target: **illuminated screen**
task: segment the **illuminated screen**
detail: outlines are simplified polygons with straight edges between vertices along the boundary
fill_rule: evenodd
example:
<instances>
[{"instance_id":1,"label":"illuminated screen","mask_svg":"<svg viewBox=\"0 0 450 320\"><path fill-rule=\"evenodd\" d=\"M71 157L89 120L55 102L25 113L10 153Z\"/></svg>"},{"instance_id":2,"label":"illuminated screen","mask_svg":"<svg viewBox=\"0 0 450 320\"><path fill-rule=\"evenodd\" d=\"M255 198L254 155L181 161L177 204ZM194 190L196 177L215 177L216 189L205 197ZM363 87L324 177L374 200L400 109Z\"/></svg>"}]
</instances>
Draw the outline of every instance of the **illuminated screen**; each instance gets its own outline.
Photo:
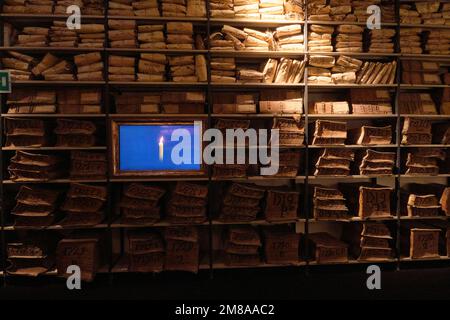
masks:
<instances>
[{"instance_id":1,"label":"illuminated screen","mask_svg":"<svg viewBox=\"0 0 450 320\"><path fill-rule=\"evenodd\" d=\"M199 164L201 157L201 126L192 124L184 125L163 125L141 124L138 125L128 124L119 125L119 169L122 171L184 171L201 170L201 165ZM183 137L175 139L177 141L172 141L172 134L183 133ZM172 152L175 147L174 157L172 157ZM180 157L184 159L181 164Z\"/></svg>"}]
</instances>

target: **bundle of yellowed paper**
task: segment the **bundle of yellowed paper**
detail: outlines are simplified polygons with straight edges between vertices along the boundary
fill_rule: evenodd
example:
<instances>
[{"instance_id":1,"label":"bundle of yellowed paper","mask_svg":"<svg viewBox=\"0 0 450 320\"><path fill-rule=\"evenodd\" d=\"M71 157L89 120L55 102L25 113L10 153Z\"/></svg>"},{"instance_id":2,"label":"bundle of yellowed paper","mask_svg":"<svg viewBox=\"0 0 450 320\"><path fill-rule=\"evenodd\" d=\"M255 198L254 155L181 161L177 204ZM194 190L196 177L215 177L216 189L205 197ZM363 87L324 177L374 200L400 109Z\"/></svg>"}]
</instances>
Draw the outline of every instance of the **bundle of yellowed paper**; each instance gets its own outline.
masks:
<instances>
[{"instance_id":1,"label":"bundle of yellowed paper","mask_svg":"<svg viewBox=\"0 0 450 320\"><path fill-rule=\"evenodd\" d=\"M109 29L108 34L108 38L110 42L110 48L137 48L136 25L136 20L119 20L109 19L108 21Z\"/></svg>"},{"instance_id":2,"label":"bundle of yellowed paper","mask_svg":"<svg viewBox=\"0 0 450 320\"><path fill-rule=\"evenodd\" d=\"M114 55L110 55L109 60L108 77L110 81L136 81L136 74L135 70L136 58L134 57Z\"/></svg>"},{"instance_id":3,"label":"bundle of yellowed paper","mask_svg":"<svg viewBox=\"0 0 450 320\"><path fill-rule=\"evenodd\" d=\"M100 52L91 52L93 53L82 54L74 56L74 61L77 67L77 76L78 80L83 81L99 81L103 80L103 64L102 57Z\"/></svg>"}]
</instances>

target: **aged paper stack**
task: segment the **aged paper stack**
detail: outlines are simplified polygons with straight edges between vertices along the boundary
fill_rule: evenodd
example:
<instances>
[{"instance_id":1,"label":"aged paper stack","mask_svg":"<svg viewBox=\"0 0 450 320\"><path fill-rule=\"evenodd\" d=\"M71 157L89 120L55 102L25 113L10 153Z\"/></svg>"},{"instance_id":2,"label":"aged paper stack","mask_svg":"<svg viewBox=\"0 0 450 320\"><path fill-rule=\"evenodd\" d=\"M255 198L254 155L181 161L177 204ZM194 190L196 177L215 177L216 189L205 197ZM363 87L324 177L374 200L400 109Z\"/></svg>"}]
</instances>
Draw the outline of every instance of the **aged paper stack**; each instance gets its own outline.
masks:
<instances>
[{"instance_id":1,"label":"aged paper stack","mask_svg":"<svg viewBox=\"0 0 450 320\"><path fill-rule=\"evenodd\" d=\"M388 90L378 89L350 89L350 96L352 107L352 114L392 114L392 109L391 98L390 94Z\"/></svg>"},{"instance_id":2,"label":"aged paper stack","mask_svg":"<svg viewBox=\"0 0 450 320\"><path fill-rule=\"evenodd\" d=\"M163 92L161 99L161 111L164 113L177 114L175 113L192 114L200 114L205 113L205 106L206 96L204 92L196 91L186 91L182 92Z\"/></svg>"},{"instance_id":3,"label":"aged paper stack","mask_svg":"<svg viewBox=\"0 0 450 320\"><path fill-rule=\"evenodd\" d=\"M400 242L401 246L401 254L406 257L413 259L432 258L436 258L440 256L439 247L441 229L434 227L429 224L418 222L412 223L404 223L400 230L401 240Z\"/></svg>"},{"instance_id":4,"label":"aged paper stack","mask_svg":"<svg viewBox=\"0 0 450 320\"><path fill-rule=\"evenodd\" d=\"M394 59L394 61L385 63L379 62L365 61L360 70L357 74L356 83L361 84L395 84L395 80L397 63Z\"/></svg>"},{"instance_id":5,"label":"aged paper stack","mask_svg":"<svg viewBox=\"0 0 450 320\"><path fill-rule=\"evenodd\" d=\"M303 145L304 141L305 127L304 121L299 117L291 119L287 118L283 118L275 117L273 123L272 129L279 129L279 146L286 147L296 147Z\"/></svg>"},{"instance_id":6,"label":"aged paper stack","mask_svg":"<svg viewBox=\"0 0 450 320\"><path fill-rule=\"evenodd\" d=\"M235 58L211 58L210 62L211 70L211 82L232 83L236 82L236 65Z\"/></svg>"},{"instance_id":7,"label":"aged paper stack","mask_svg":"<svg viewBox=\"0 0 450 320\"><path fill-rule=\"evenodd\" d=\"M301 60L285 58L278 59L268 59L263 68L262 75L262 82L267 83L287 83L296 84L301 82L304 76L304 72L306 64L306 60Z\"/></svg>"},{"instance_id":8,"label":"aged paper stack","mask_svg":"<svg viewBox=\"0 0 450 320\"><path fill-rule=\"evenodd\" d=\"M165 54L155 53L141 53L138 62L138 66L137 81L152 82L164 82L166 79L166 68L167 58Z\"/></svg>"},{"instance_id":9,"label":"aged paper stack","mask_svg":"<svg viewBox=\"0 0 450 320\"><path fill-rule=\"evenodd\" d=\"M421 44L421 38L422 28L400 28L400 51L405 54L420 54L423 52Z\"/></svg>"},{"instance_id":10,"label":"aged paper stack","mask_svg":"<svg viewBox=\"0 0 450 320\"><path fill-rule=\"evenodd\" d=\"M341 149L327 148L329 149L324 149L322 153L318 158L315 164L316 171L315 169L314 175L319 176L325 175L336 176L349 176L351 171L350 167L355 158L354 152L349 149Z\"/></svg>"},{"instance_id":11,"label":"aged paper stack","mask_svg":"<svg viewBox=\"0 0 450 320\"><path fill-rule=\"evenodd\" d=\"M280 226L263 227L264 251L266 263L271 264L295 264L299 262L299 256L300 234L296 233L295 229L291 228L287 225L278 225Z\"/></svg>"},{"instance_id":12,"label":"aged paper stack","mask_svg":"<svg viewBox=\"0 0 450 320\"><path fill-rule=\"evenodd\" d=\"M92 180L101 180L106 179L107 171L107 159L105 153L98 152L76 151L71 151L70 156L70 179L85 180L83 179Z\"/></svg>"},{"instance_id":13,"label":"aged paper stack","mask_svg":"<svg viewBox=\"0 0 450 320\"><path fill-rule=\"evenodd\" d=\"M338 121L316 120L315 124L315 128L314 135L312 143L314 145L344 145L347 138L347 123Z\"/></svg>"},{"instance_id":14,"label":"aged paper stack","mask_svg":"<svg viewBox=\"0 0 450 320\"><path fill-rule=\"evenodd\" d=\"M313 203L313 211L314 219L319 220L326 220L345 219L349 218L348 208L346 204L346 200L341 192L336 188L323 187L319 186L314 186Z\"/></svg>"},{"instance_id":15,"label":"aged paper stack","mask_svg":"<svg viewBox=\"0 0 450 320\"><path fill-rule=\"evenodd\" d=\"M136 75L135 68L136 58L134 57L114 55L109 55L108 77L110 81L136 81Z\"/></svg>"},{"instance_id":16,"label":"aged paper stack","mask_svg":"<svg viewBox=\"0 0 450 320\"><path fill-rule=\"evenodd\" d=\"M45 80L52 81L72 81L76 79L73 73L73 67L72 63L68 61L55 56L51 53L47 53L37 65L31 70L33 75L37 77L43 76Z\"/></svg>"},{"instance_id":17,"label":"aged paper stack","mask_svg":"<svg viewBox=\"0 0 450 320\"><path fill-rule=\"evenodd\" d=\"M87 113L91 114L100 113L101 111L102 95L100 89L82 89L60 88L57 92L57 98L58 104L57 109L59 113L66 114L76 114L81 113L85 114Z\"/></svg>"},{"instance_id":18,"label":"aged paper stack","mask_svg":"<svg viewBox=\"0 0 450 320\"><path fill-rule=\"evenodd\" d=\"M427 115L437 114L437 111L435 103L429 93L402 92L399 98L399 106L401 114L412 114Z\"/></svg>"},{"instance_id":19,"label":"aged paper stack","mask_svg":"<svg viewBox=\"0 0 450 320\"><path fill-rule=\"evenodd\" d=\"M255 94L251 92L247 93L241 93L231 94L227 92L213 92L213 113L225 114L244 113L256 113L256 99Z\"/></svg>"},{"instance_id":20,"label":"aged paper stack","mask_svg":"<svg viewBox=\"0 0 450 320\"><path fill-rule=\"evenodd\" d=\"M376 29L370 30L370 41L369 48L368 52L377 53L394 53L394 38L396 33L395 29L384 28L382 29Z\"/></svg>"},{"instance_id":21,"label":"aged paper stack","mask_svg":"<svg viewBox=\"0 0 450 320\"><path fill-rule=\"evenodd\" d=\"M164 24L155 24L153 25L138 25L138 33L137 35L139 43L139 48L154 49L167 49L166 41L164 35Z\"/></svg>"},{"instance_id":22,"label":"aged paper stack","mask_svg":"<svg viewBox=\"0 0 450 320\"><path fill-rule=\"evenodd\" d=\"M57 125L53 132L56 134L56 146L63 147L93 147L96 143L96 138L95 134L97 130L96 126L93 121L84 120L62 119L57 119L56 121Z\"/></svg>"},{"instance_id":23,"label":"aged paper stack","mask_svg":"<svg viewBox=\"0 0 450 320\"><path fill-rule=\"evenodd\" d=\"M178 182L172 192L168 203L166 207L167 217L170 222L176 224L202 223L206 221L207 217L207 213L206 209L208 196L208 190L207 186L203 185L185 182Z\"/></svg>"},{"instance_id":24,"label":"aged paper stack","mask_svg":"<svg viewBox=\"0 0 450 320\"><path fill-rule=\"evenodd\" d=\"M267 89L261 92L259 102L259 109L260 113L264 113L281 114L285 113L288 114L303 114L303 102L302 93L298 90L273 90Z\"/></svg>"},{"instance_id":25,"label":"aged paper stack","mask_svg":"<svg viewBox=\"0 0 450 320\"><path fill-rule=\"evenodd\" d=\"M121 20L109 19L108 22L109 29L108 34L109 43L111 48L137 48L136 24L136 20Z\"/></svg>"},{"instance_id":26,"label":"aged paper stack","mask_svg":"<svg viewBox=\"0 0 450 320\"><path fill-rule=\"evenodd\" d=\"M314 84L329 84L333 83L340 84L351 84L357 82L357 73L360 69L363 63L362 61L357 59L346 56L339 56L337 60L333 57L320 55L311 55L309 63L311 67L308 68L308 82Z\"/></svg>"},{"instance_id":27,"label":"aged paper stack","mask_svg":"<svg viewBox=\"0 0 450 320\"><path fill-rule=\"evenodd\" d=\"M353 143L360 145L388 145L392 143L392 126L390 125L380 127L376 126L372 126L362 125L361 127L349 130L349 134L350 136L349 140Z\"/></svg>"},{"instance_id":28,"label":"aged paper stack","mask_svg":"<svg viewBox=\"0 0 450 320\"><path fill-rule=\"evenodd\" d=\"M332 36L334 32L334 26L316 25L312 24L309 31L308 36L308 48L309 52L333 52L332 40Z\"/></svg>"},{"instance_id":29,"label":"aged paper stack","mask_svg":"<svg viewBox=\"0 0 450 320\"><path fill-rule=\"evenodd\" d=\"M60 210L64 212L66 216L61 222L62 225L67 226L91 226L96 225L102 222L104 217L104 206L107 199L107 188L104 186L73 183L70 186L65 199L60 208Z\"/></svg>"},{"instance_id":30,"label":"aged paper stack","mask_svg":"<svg viewBox=\"0 0 450 320\"><path fill-rule=\"evenodd\" d=\"M49 14L53 13L54 0L51 0L43 2L36 1L22 0L7 0L4 5L2 9L3 13L31 14Z\"/></svg>"},{"instance_id":31,"label":"aged paper stack","mask_svg":"<svg viewBox=\"0 0 450 320\"><path fill-rule=\"evenodd\" d=\"M81 24L81 29L77 30L78 36L79 37L78 41L78 47L85 48L103 48L105 43L105 38L104 25L100 24Z\"/></svg>"},{"instance_id":32,"label":"aged paper stack","mask_svg":"<svg viewBox=\"0 0 450 320\"><path fill-rule=\"evenodd\" d=\"M438 62L428 61L402 60L402 83L414 85L424 84L437 85L442 84L440 76L440 65Z\"/></svg>"},{"instance_id":33,"label":"aged paper stack","mask_svg":"<svg viewBox=\"0 0 450 320\"><path fill-rule=\"evenodd\" d=\"M161 0L162 16L167 17L179 17L186 16L187 10L186 0Z\"/></svg>"},{"instance_id":34,"label":"aged paper stack","mask_svg":"<svg viewBox=\"0 0 450 320\"><path fill-rule=\"evenodd\" d=\"M90 53L84 54L74 56L74 61L77 68L77 79L81 81L99 81L103 80L103 63L101 53L97 52Z\"/></svg>"},{"instance_id":35,"label":"aged paper stack","mask_svg":"<svg viewBox=\"0 0 450 320\"><path fill-rule=\"evenodd\" d=\"M132 16L134 15L132 3L133 0L110 0L112 1L108 1L108 15L115 16Z\"/></svg>"},{"instance_id":36,"label":"aged paper stack","mask_svg":"<svg viewBox=\"0 0 450 320\"><path fill-rule=\"evenodd\" d=\"M432 144L432 123L430 120L426 120L414 118L406 117L403 122L402 135L402 139L401 143L409 145L418 144Z\"/></svg>"},{"instance_id":37,"label":"aged paper stack","mask_svg":"<svg viewBox=\"0 0 450 320\"><path fill-rule=\"evenodd\" d=\"M122 197L119 206L121 210L122 217L121 222L127 224L145 224L158 222L161 218L160 200L164 195L166 191L163 188L155 186L150 186L139 183L132 183L124 187Z\"/></svg>"},{"instance_id":38,"label":"aged paper stack","mask_svg":"<svg viewBox=\"0 0 450 320\"><path fill-rule=\"evenodd\" d=\"M150 17L156 17L160 16L159 8L157 0L140 0L134 1L131 4L133 8L134 14L135 16Z\"/></svg>"},{"instance_id":39,"label":"aged paper stack","mask_svg":"<svg viewBox=\"0 0 450 320\"><path fill-rule=\"evenodd\" d=\"M301 156L300 152L296 151L284 150L280 150L279 155L279 168L276 174L277 177L290 177L292 178L297 176L299 169L301 160Z\"/></svg>"},{"instance_id":40,"label":"aged paper stack","mask_svg":"<svg viewBox=\"0 0 450 320\"><path fill-rule=\"evenodd\" d=\"M362 159L361 163L359 167L360 175L374 176L385 175L392 175L396 160L396 152L384 152L368 149Z\"/></svg>"},{"instance_id":41,"label":"aged paper stack","mask_svg":"<svg viewBox=\"0 0 450 320\"><path fill-rule=\"evenodd\" d=\"M283 51L290 51L292 50L300 52L304 52L304 38L302 29L301 25L287 25L289 26L284 26L276 28L274 35L276 38L278 50Z\"/></svg>"},{"instance_id":42,"label":"aged paper stack","mask_svg":"<svg viewBox=\"0 0 450 320\"><path fill-rule=\"evenodd\" d=\"M42 154L20 151L16 151L15 155L11 159L8 169L10 175L10 179L14 181L46 181L58 178L62 176L64 172L62 167L63 159L58 156L46 154Z\"/></svg>"},{"instance_id":43,"label":"aged paper stack","mask_svg":"<svg viewBox=\"0 0 450 320\"><path fill-rule=\"evenodd\" d=\"M32 72L29 70L37 63L33 57L26 55L17 52L9 51L5 57L1 58L2 65L4 70L10 72L12 82L13 81L17 81L30 80L32 76Z\"/></svg>"},{"instance_id":44,"label":"aged paper stack","mask_svg":"<svg viewBox=\"0 0 450 320\"><path fill-rule=\"evenodd\" d=\"M220 221L229 222L248 222L256 220L258 214L261 210L260 203L265 194L265 190L251 185L233 183L226 191L224 195L220 211L219 218Z\"/></svg>"},{"instance_id":45,"label":"aged paper stack","mask_svg":"<svg viewBox=\"0 0 450 320\"><path fill-rule=\"evenodd\" d=\"M253 226L233 226L226 230L224 242L225 260L225 265L236 266L255 266L260 264L260 250L262 243L258 232Z\"/></svg>"},{"instance_id":46,"label":"aged paper stack","mask_svg":"<svg viewBox=\"0 0 450 320\"><path fill-rule=\"evenodd\" d=\"M164 267L165 247L163 239L159 232L153 230L151 231L130 231L128 234L128 271L133 272L161 272Z\"/></svg>"},{"instance_id":47,"label":"aged paper stack","mask_svg":"<svg viewBox=\"0 0 450 320\"><path fill-rule=\"evenodd\" d=\"M49 47L77 47L79 40L78 42L77 30L71 30L67 28L65 21L54 21L52 26L50 27L49 38ZM46 46L44 45L35 45L38 46Z\"/></svg>"},{"instance_id":48,"label":"aged paper stack","mask_svg":"<svg viewBox=\"0 0 450 320\"><path fill-rule=\"evenodd\" d=\"M6 139L5 146L10 147L43 147L49 144L46 127L44 120L38 119L5 118L5 129Z\"/></svg>"},{"instance_id":49,"label":"aged paper stack","mask_svg":"<svg viewBox=\"0 0 450 320\"><path fill-rule=\"evenodd\" d=\"M363 42L362 40L364 29L362 26L352 25L348 25L342 24L344 25L339 25L336 29L337 33L335 46L336 52L347 52L358 53L363 52Z\"/></svg>"},{"instance_id":50,"label":"aged paper stack","mask_svg":"<svg viewBox=\"0 0 450 320\"><path fill-rule=\"evenodd\" d=\"M441 6L441 1L424 1L422 2L415 2L414 5L409 3L401 4L400 9L400 22L404 24L413 24L436 25L448 25L450 22L450 4L443 2Z\"/></svg>"},{"instance_id":51,"label":"aged paper stack","mask_svg":"<svg viewBox=\"0 0 450 320\"><path fill-rule=\"evenodd\" d=\"M198 82L198 77L194 74L196 73L195 56L191 55L186 56L173 56L169 57L170 74L173 82Z\"/></svg>"},{"instance_id":52,"label":"aged paper stack","mask_svg":"<svg viewBox=\"0 0 450 320\"><path fill-rule=\"evenodd\" d=\"M299 199L300 193L296 191L289 189L285 188L275 189L276 188L267 190L266 205L264 211L264 216L266 221L272 222L289 221L295 221L298 217L298 213Z\"/></svg>"},{"instance_id":53,"label":"aged paper stack","mask_svg":"<svg viewBox=\"0 0 450 320\"><path fill-rule=\"evenodd\" d=\"M42 234L35 234L26 236L26 240L24 241L19 240L16 242L10 242L6 244L6 249L7 259L9 266L7 269L7 273L13 275L31 276L35 277L48 271L54 266L54 258L52 255L54 247L52 244L53 240L51 237L41 233ZM19 238L24 238L23 236Z\"/></svg>"},{"instance_id":54,"label":"aged paper stack","mask_svg":"<svg viewBox=\"0 0 450 320\"><path fill-rule=\"evenodd\" d=\"M361 234L360 246L361 248L360 254L358 259L361 260L370 260L368 261L391 259L393 255L393 250L391 247L391 242L393 239L391 235L390 231L386 225L382 223L364 222L363 227Z\"/></svg>"},{"instance_id":55,"label":"aged paper stack","mask_svg":"<svg viewBox=\"0 0 450 320\"><path fill-rule=\"evenodd\" d=\"M8 108L7 114L34 113L56 113L56 95L55 91L41 90L36 90L24 89L16 88L13 93L9 94L7 98L6 104Z\"/></svg>"},{"instance_id":56,"label":"aged paper stack","mask_svg":"<svg viewBox=\"0 0 450 320\"><path fill-rule=\"evenodd\" d=\"M444 161L446 158L445 152L441 149L437 148L428 148L426 149L418 149L411 152L408 152L406 162L406 174L432 175L437 175L439 172L439 160Z\"/></svg>"},{"instance_id":57,"label":"aged paper stack","mask_svg":"<svg viewBox=\"0 0 450 320\"><path fill-rule=\"evenodd\" d=\"M391 199L393 188L376 186L375 187L361 186L359 188L359 207L358 214L360 218L385 218L392 217L391 206Z\"/></svg>"},{"instance_id":58,"label":"aged paper stack","mask_svg":"<svg viewBox=\"0 0 450 320\"><path fill-rule=\"evenodd\" d=\"M450 55L450 30L446 29L434 29L427 32L427 40L425 44L425 49L429 54L440 55ZM446 21L446 26L450 25L450 11L448 13L449 15ZM450 3L447 4L450 10Z\"/></svg>"},{"instance_id":59,"label":"aged paper stack","mask_svg":"<svg viewBox=\"0 0 450 320\"><path fill-rule=\"evenodd\" d=\"M310 233L308 236L309 246L315 262L320 263L325 263L348 262L348 246L345 242L341 241L329 234L324 232L320 232L316 233Z\"/></svg>"},{"instance_id":60,"label":"aged paper stack","mask_svg":"<svg viewBox=\"0 0 450 320\"><path fill-rule=\"evenodd\" d=\"M169 22L166 24L167 38L167 49L177 49L190 50L195 49L194 44L194 37L193 24L189 22Z\"/></svg>"},{"instance_id":61,"label":"aged paper stack","mask_svg":"<svg viewBox=\"0 0 450 320\"><path fill-rule=\"evenodd\" d=\"M436 195L432 194L426 195L410 194L408 198L407 207L407 212L409 217L428 217L439 216L441 206L439 205L439 201Z\"/></svg>"},{"instance_id":62,"label":"aged paper stack","mask_svg":"<svg viewBox=\"0 0 450 320\"><path fill-rule=\"evenodd\" d=\"M164 231L164 237L166 245L165 270L180 271L198 272L199 264L200 247L199 244L199 230L195 227L167 227Z\"/></svg>"},{"instance_id":63,"label":"aged paper stack","mask_svg":"<svg viewBox=\"0 0 450 320\"><path fill-rule=\"evenodd\" d=\"M232 0L210 0L210 14L211 18L233 18L235 17L234 6L234 1Z\"/></svg>"},{"instance_id":64,"label":"aged paper stack","mask_svg":"<svg viewBox=\"0 0 450 320\"><path fill-rule=\"evenodd\" d=\"M13 215L15 219L15 226L47 226L52 224L55 219L55 212L57 207L57 203L60 193L54 190L41 188L41 187L21 185L15 198L16 202L15 206L11 211L11 215Z\"/></svg>"}]
</instances>

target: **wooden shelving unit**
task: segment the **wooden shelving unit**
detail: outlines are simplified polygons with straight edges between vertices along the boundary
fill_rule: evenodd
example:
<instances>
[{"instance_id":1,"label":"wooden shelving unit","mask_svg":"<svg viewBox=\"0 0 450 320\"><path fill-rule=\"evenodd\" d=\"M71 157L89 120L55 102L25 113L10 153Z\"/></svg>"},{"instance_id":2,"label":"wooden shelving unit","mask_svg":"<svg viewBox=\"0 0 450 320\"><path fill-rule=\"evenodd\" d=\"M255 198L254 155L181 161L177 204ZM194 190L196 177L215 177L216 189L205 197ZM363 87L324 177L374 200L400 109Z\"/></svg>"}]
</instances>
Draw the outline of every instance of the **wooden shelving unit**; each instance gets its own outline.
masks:
<instances>
[{"instance_id":1,"label":"wooden shelving unit","mask_svg":"<svg viewBox=\"0 0 450 320\"><path fill-rule=\"evenodd\" d=\"M440 90L449 86L443 85L408 85L400 83L401 61L405 59L450 62L450 56L422 54L420 55L399 53L399 28L450 29L450 26L399 24L399 3L409 3L414 1L396 0L397 23L382 23L382 27L396 28L396 52L391 54L336 52L258 51L175 50L166 50L113 48L21 47L3 47L3 25L5 21L15 22L44 23L67 19L65 15L0 14L0 55L10 51L42 54L48 52L64 54L75 54L91 52L102 52L104 67L104 81L50 81L34 80L13 82L13 87L46 88L73 87L90 87L101 88L103 95L103 114L7 114L5 109L6 95L1 97L0 132L3 137L4 118L33 118L54 119L59 117L104 120L107 138L111 135L110 120L120 118L187 118L192 117L206 119L209 127L216 118L264 119L270 120L275 117L292 117L292 114L217 114L212 111L212 92L224 90L255 91L269 89L280 89L301 90L304 98L304 114L300 115L304 119L306 128L317 119L330 119L350 121L359 120L391 120L396 122L396 137L393 144L368 146L358 145L321 146L308 144L310 132L305 131L305 144L292 149L301 150L304 159L302 173L295 177L253 177L226 179L213 178L210 170L206 176L173 178L159 177L135 179L106 177L100 180L72 180L68 178L39 182L14 182L4 175L5 169L8 164L3 156L4 152L19 150L53 151L58 152L70 150L101 150L109 153L112 147L109 137L105 146L86 148L45 147L37 148L0 147L0 196L4 198L5 186L30 183L51 184L69 184L74 181L84 183L103 183L110 191L118 184L133 182L158 182L195 181L207 183L210 191L213 184L221 181L262 182L277 180L288 180L301 194L298 218L292 221L270 222L263 220L227 223L216 220L208 203L209 220L198 225L208 229L211 246L213 228L233 224L248 224L256 226L264 226L290 223L303 226L306 241L312 225L324 223L352 223L366 221L359 218L331 220L316 220L311 218L310 195L309 187L324 180L360 181L367 180L374 182L379 178L389 178L395 181L396 212L391 217L375 220L395 222L397 227L397 239L400 239L400 226L405 221L427 221L431 218L402 216L400 210L400 196L401 182L417 179L430 182L437 178L449 185L450 173L435 176L399 174L402 166L400 155L407 148L449 148L449 145L400 145L401 121L406 117L410 117L440 121L450 121L450 115L409 115L399 114L399 96L403 91ZM233 57L245 59L279 58L284 57L307 59L312 55L334 56L345 55L357 58L378 60L389 59L397 62L397 79L395 84L383 85L347 84L343 85L327 84L312 84L307 82L308 66L305 70L304 82L298 84L220 83L211 82L210 61L212 57ZM193 83L109 81L107 75L109 55L116 54L138 55L140 53L163 53L168 55L203 54L208 58L208 82L197 82ZM397 153L396 172L389 176L312 176L308 174L314 166L310 156L312 152L326 147L358 149L387 148ZM207 114L114 114L110 93L119 90L170 90L174 89L203 90L207 98ZM394 93L393 114L381 115L355 114L308 114L308 98L310 93L331 92L353 88L386 89ZM145 23L163 23L171 21L191 22L205 28L207 38L211 33L211 29L226 24L237 26L269 28L292 24L301 24L304 29L304 45L308 48L308 32L310 25L315 24L336 26L344 23L335 21L226 19L207 18L112 16L108 15L108 0L104 0L105 16L83 16L83 22L104 23L106 35L108 31L108 19L134 20ZM119 230L124 241L123 231L128 228L162 228L172 225L165 220L154 224L131 225L121 223L114 215L115 199L111 193L107 202L105 222L88 228L106 230L110 240L109 264L100 270L111 275L128 272L126 265L126 256L116 257L112 251L113 231ZM401 257L397 254L396 258L374 262L351 260L346 263L337 263L329 265L350 265L372 263L396 264L399 270L404 262L429 261L449 264L450 258L444 257L417 260ZM227 266L221 259L215 260L212 250L208 258L201 261L199 269L212 272L217 269L240 269L246 266ZM7 233L27 229L8 225L6 217L10 213L2 210L1 219L2 251L6 252ZM300 261L288 267L305 268L324 265L315 261ZM277 265L262 263L250 268L283 268L288 266L284 264ZM40 229L44 231L73 229L56 224ZM0 274L7 284L6 261L3 261L3 269ZM362 22L345 22L345 24L365 26ZM448 221L448 217L442 216L434 218L441 221ZM46 275L57 275L54 269ZM400 245L398 240L396 248L399 253Z\"/></svg>"}]
</instances>

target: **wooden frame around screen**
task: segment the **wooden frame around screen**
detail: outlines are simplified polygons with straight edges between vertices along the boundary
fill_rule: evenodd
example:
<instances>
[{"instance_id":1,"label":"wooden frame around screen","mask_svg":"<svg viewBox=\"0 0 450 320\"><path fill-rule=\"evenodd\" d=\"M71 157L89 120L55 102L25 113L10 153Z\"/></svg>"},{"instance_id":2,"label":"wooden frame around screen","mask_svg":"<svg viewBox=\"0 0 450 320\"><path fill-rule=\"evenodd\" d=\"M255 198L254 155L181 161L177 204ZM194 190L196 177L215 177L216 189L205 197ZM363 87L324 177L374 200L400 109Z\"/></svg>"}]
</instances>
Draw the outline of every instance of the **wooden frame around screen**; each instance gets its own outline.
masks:
<instances>
[{"instance_id":1,"label":"wooden frame around screen","mask_svg":"<svg viewBox=\"0 0 450 320\"><path fill-rule=\"evenodd\" d=\"M115 177L135 177L158 176L191 177L189 176L201 177L207 175L207 169L202 160L203 151L204 147L204 143L202 138L206 123L205 119L197 119L192 118L188 119L171 120L151 119L142 120L136 119L117 119L111 120L112 141L111 158L112 162L111 166L112 170L112 175ZM119 126L122 125L193 125L196 120L202 123L200 135L201 135L201 143L200 170L157 170L153 171L149 170L129 171L131 170L123 171L120 170L119 149L120 151L119 132Z\"/></svg>"}]
</instances>

